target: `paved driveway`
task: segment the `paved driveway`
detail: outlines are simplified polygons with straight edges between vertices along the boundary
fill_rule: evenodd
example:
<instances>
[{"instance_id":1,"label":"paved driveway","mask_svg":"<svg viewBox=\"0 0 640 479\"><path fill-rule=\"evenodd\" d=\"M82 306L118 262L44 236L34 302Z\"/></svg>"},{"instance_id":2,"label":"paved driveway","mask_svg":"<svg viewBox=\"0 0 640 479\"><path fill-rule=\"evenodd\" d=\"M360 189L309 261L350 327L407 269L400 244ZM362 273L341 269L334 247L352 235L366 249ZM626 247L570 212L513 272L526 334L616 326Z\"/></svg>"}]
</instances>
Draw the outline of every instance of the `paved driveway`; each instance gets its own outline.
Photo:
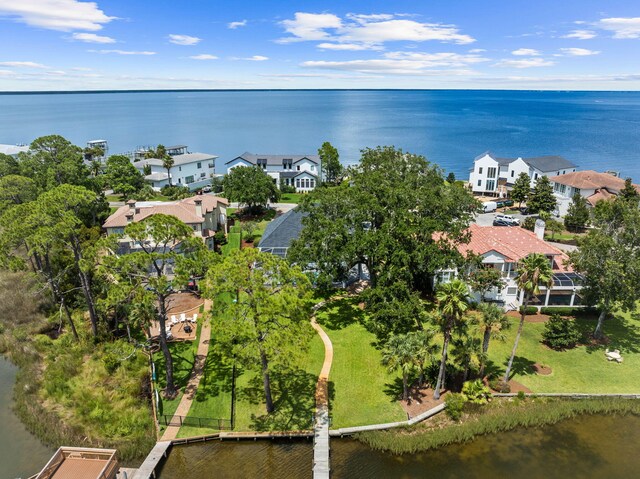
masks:
<instances>
[{"instance_id":1,"label":"paved driveway","mask_svg":"<svg viewBox=\"0 0 640 479\"><path fill-rule=\"evenodd\" d=\"M494 212L492 213L484 213L477 215L475 222L480 226L492 226L493 221L495 217L498 212ZM527 216L518 213L516 214L510 214L515 218L519 219L521 224L522 224Z\"/></svg>"}]
</instances>

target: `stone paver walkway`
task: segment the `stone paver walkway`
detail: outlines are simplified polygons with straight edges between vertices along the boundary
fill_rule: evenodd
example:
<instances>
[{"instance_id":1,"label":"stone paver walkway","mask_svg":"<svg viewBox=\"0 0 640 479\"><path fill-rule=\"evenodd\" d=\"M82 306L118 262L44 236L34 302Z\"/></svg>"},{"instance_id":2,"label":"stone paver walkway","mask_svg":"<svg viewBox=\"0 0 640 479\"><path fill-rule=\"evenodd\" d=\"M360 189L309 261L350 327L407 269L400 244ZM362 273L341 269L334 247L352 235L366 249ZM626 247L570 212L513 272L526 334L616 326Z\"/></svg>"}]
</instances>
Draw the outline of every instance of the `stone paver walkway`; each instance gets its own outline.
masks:
<instances>
[{"instance_id":1,"label":"stone paver walkway","mask_svg":"<svg viewBox=\"0 0 640 479\"><path fill-rule=\"evenodd\" d=\"M211 300L205 300L204 307L205 314L203 320L200 338L193 368L183 395L181 400L174 414L174 418L179 422L176 416L187 416L196 393L200 381L203 374L204 367L208 353L211 333L211 324L207 316L212 306ZM168 426L163 435L160 441L169 441L175 439L181 426Z\"/></svg>"},{"instance_id":2,"label":"stone paver walkway","mask_svg":"<svg viewBox=\"0 0 640 479\"><path fill-rule=\"evenodd\" d=\"M324 330L319 326L314 317L311 321L311 325L318 333L324 344L325 352L325 356L322 368L318 379L315 396L316 404L316 419L314 429L314 460L313 473L314 479L328 479L330 474L329 451L329 408L328 379L332 363L333 355L333 347L330 339Z\"/></svg>"}]
</instances>

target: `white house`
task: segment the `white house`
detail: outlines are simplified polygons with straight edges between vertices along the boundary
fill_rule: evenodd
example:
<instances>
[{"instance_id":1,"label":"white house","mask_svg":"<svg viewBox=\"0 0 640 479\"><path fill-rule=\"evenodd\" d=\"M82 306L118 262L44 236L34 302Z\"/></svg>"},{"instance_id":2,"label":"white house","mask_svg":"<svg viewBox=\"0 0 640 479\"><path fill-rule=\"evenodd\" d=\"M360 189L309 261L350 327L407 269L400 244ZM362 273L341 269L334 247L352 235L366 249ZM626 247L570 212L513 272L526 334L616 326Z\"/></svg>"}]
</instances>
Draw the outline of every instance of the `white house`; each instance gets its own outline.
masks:
<instances>
[{"instance_id":1,"label":"white house","mask_svg":"<svg viewBox=\"0 0 640 479\"><path fill-rule=\"evenodd\" d=\"M103 226L108 235L124 233L124 229L128 224L140 221L155 214L164 214L174 216L192 228L195 236L201 237L209 249L213 249L214 245L213 237L217 231L221 229L226 232L226 208L229 204L227 199L207 194L202 194L181 200L170 202L155 201L139 202L130 200L111 215L107 219ZM129 239L123 238L121 243L132 243ZM129 244L129 249L133 249L135 245Z\"/></svg>"},{"instance_id":2,"label":"white house","mask_svg":"<svg viewBox=\"0 0 640 479\"><path fill-rule=\"evenodd\" d=\"M144 174L145 169L148 165L151 174L145 175L145 180L150 183L155 190L159 190L164 186L169 185L169 173L173 185L189 187L188 188L193 191L210 184L212 176L215 176L215 160L218 156L205 153L189 153L186 145L178 145L165 148L167 152L173 159L174 163L167 175L167 170L163 167L163 163L161 159L151 158L132 162L138 170Z\"/></svg>"},{"instance_id":3,"label":"white house","mask_svg":"<svg viewBox=\"0 0 640 479\"><path fill-rule=\"evenodd\" d=\"M603 173L590 170L574 172L563 175L550 177L556 198L560 215L565 215L574 195L578 194L585 198L590 206L594 206L598 201L611 199L617 196L624 187L625 181L613 173ZM640 193L640 185L633 185Z\"/></svg>"},{"instance_id":4,"label":"white house","mask_svg":"<svg viewBox=\"0 0 640 479\"><path fill-rule=\"evenodd\" d=\"M29 147L25 145L0 144L0 154L4 154L10 156L16 157L22 152L27 152L29 149Z\"/></svg>"},{"instance_id":5,"label":"white house","mask_svg":"<svg viewBox=\"0 0 640 479\"><path fill-rule=\"evenodd\" d=\"M485 152L474 159L474 166L470 171L469 182L474 193L494 195L504 197L519 175L523 172L528 174L531 180L532 189L540 176L553 176L562 175L576 171L576 165L560 156L547 156L528 158L501 158L494 155L490 152Z\"/></svg>"},{"instance_id":6,"label":"white house","mask_svg":"<svg viewBox=\"0 0 640 479\"><path fill-rule=\"evenodd\" d=\"M551 288L541 287L541 293L532 302L531 306L577 306L581 304L580 283L581 277L566 264L568 257L564 252L546 242L534 233L519 227L508 227L480 226L473 223L469 229L471 237L469 244L455 245L459 252L465 257L470 254L480 256L483 267L496 269L501 272L505 286L500 290L492 290L484 297L488 300L499 303L509 310L518 308L523 302L523 292L518 290L515 280L519 262L531 253L541 253L549 259L553 273L553 284ZM457 269L440 270L435 279L436 283L449 282L458 275ZM479 294L474 292L475 300L480 300ZM543 227L539 235L543 237Z\"/></svg>"},{"instance_id":7,"label":"white house","mask_svg":"<svg viewBox=\"0 0 640 479\"><path fill-rule=\"evenodd\" d=\"M318 155L272 155L254 154L246 152L241 155L226 163L227 171L239 166L257 166L263 169L267 175L273 178L274 182L280 187L281 182L286 185L295 187L297 192L305 192L313 190L321 180L321 162Z\"/></svg>"}]
</instances>

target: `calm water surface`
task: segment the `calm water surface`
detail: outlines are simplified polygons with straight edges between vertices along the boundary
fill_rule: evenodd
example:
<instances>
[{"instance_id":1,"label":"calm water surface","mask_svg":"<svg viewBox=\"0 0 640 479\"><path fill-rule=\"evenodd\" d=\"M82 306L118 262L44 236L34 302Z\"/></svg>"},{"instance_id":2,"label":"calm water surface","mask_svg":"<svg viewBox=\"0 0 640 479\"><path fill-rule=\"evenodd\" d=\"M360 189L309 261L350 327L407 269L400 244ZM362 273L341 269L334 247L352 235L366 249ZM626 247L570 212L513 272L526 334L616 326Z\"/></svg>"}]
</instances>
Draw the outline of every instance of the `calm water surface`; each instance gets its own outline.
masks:
<instances>
[{"instance_id":1,"label":"calm water surface","mask_svg":"<svg viewBox=\"0 0 640 479\"><path fill-rule=\"evenodd\" d=\"M485 436L469 444L455 445L419 454L397 456L372 450L355 440L331 440L332 479L398 478L475 479L517 478L522 479L564 479L573 478L596 479L630 479L640 477L640 417L585 416L542 428L516 430L496 435ZM160 479L233 478L262 478L295 479L312 477L312 447L310 441L287 444L264 441L252 442L232 442L228 441L175 447L159 475Z\"/></svg>"},{"instance_id":2,"label":"calm water surface","mask_svg":"<svg viewBox=\"0 0 640 479\"><path fill-rule=\"evenodd\" d=\"M88 139L108 139L112 153L130 151L138 145L187 144L191 149L219 155L216 166L219 173L225 173L224 163L247 151L258 153L315 153L323 141L330 141L338 148L345 163L358 161L360 148L381 145L394 145L412 153L421 154L465 180L474 157L487 150L506 157L559 154L575 162L582 169L613 169L640 182L640 92L442 91L230 91L226 92L134 92L90 94L0 94L0 143L30 142L38 136L59 133L82 147Z\"/></svg>"},{"instance_id":3,"label":"calm water surface","mask_svg":"<svg viewBox=\"0 0 640 479\"><path fill-rule=\"evenodd\" d=\"M53 454L53 450L43 446L37 438L28 432L20 421L11 410L13 390L17 368L0 355L0 479L11 479L21 477L25 478L40 471Z\"/></svg>"}]
</instances>

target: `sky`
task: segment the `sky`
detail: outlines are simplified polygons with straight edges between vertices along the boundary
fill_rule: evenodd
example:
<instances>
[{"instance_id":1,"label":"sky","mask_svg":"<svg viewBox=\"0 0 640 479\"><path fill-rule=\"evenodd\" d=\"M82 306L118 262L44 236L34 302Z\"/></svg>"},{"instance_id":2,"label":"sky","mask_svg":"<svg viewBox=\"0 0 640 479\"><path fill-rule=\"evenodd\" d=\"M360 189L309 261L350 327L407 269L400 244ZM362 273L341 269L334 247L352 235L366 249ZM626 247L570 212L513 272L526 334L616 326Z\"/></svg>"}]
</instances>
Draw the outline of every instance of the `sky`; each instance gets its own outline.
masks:
<instances>
[{"instance_id":1,"label":"sky","mask_svg":"<svg viewBox=\"0 0 640 479\"><path fill-rule=\"evenodd\" d=\"M101 0L94 2L74 0L0 0L0 91L21 91L135 89L237 89L354 88L640 90L640 0L441 0L297 1L257 0L245 2L221 0Z\"/></svg>"}]
</instances>

